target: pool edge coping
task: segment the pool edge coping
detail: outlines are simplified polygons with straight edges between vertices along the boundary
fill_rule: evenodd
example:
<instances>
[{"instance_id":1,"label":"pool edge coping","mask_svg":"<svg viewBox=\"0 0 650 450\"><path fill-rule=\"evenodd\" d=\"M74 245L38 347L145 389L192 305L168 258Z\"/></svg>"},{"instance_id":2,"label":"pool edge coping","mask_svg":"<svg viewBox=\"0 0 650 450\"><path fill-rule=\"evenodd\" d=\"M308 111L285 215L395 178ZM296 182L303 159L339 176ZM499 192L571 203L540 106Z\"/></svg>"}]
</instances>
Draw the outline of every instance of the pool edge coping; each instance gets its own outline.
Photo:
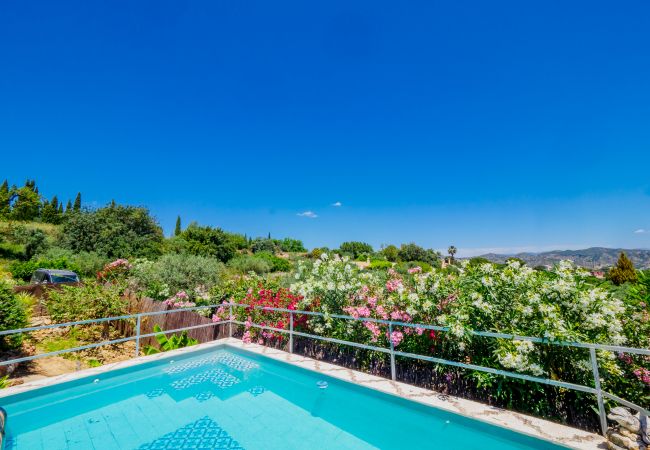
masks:
<instances>
[{"instance_id":1,"label":"pool edge coping","mask_svg":"<svg viewBox=\"0 0 650 450\"><path fill-rule=\"evenodd\" d=\"M36 389L55 385L116 370L196 352L214 347L227 346L267 357L282 362L391 395L473 419L559 445L580 450L594 450L607 448L605 439L600 435L524 414L491 406L475 401L447 395L431 390L388 379L285 351L256 344L244 344L241 340L233 338L224 338L210 342L157 354L142 356L93 368L32 381L0 390L0 399Z\"/></svg>"}]
</instances>

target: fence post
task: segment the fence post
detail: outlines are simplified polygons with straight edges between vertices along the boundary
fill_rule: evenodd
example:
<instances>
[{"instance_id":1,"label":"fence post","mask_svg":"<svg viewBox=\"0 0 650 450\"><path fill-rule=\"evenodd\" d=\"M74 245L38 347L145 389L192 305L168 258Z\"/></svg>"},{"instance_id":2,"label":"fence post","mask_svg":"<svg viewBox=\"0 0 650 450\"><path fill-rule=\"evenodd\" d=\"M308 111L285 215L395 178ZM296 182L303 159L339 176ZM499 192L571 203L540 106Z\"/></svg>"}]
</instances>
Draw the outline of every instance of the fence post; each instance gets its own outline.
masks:
<instances>
[{"instance_id":1,"label":"fence post","mask_svg":"<svg viewBox=\"0 0 650 450\"><path fill-rule=\"evenodd\" d=\"M389 323L389 331L388 338L390 345L390 354L391 374L391 378L394 382L396 379L395 356L394 351L394 345L392 339L392 323Z\"/></svg>"},{"instance_id":2,"label":"fence post","mask_svg":"<svg viewBox=\"0 0 650 450\"><path fill-rule=\"evenodd\" d=\"M136 335L136 340L135 357L138 357L140 353L140 345L141 325L141 315L137 314Z\"/></svg>"},{"instance_id":3,"label":"fence post","mask_svg":"<svg viewBox=\"0 0 650 450\"><path fill-rule=\"evenodd\" d=\"M294 318L293 313L294 312L290 311L290 322L289 341L289 352L293 354L293 338L294 322Z\"/></svg>"},{"instance_id":4,"label":"fence post","mask_svg":"<svg viewBox=\"0 0 650 450\"><path fill-rule=\"evenodd\" d=\"M608 427L607 422L607 418L603 398L600 380L598 365L595 348L591 347L590 350L590 357L592 365L592 369L594 378L599 411L601 427L603 436L606 436L607 431Z\"/></svg>"},{"instance_id":5,"label":"fence post","mask_svg":"<svg viewBox=\"0 0 650 450\"><path fill-rule=\"evenodd\" d=\"M229 306L229 338L232 338L232 330L233 312L233 308L231 303Z\"/></svg>"}]
</instances>

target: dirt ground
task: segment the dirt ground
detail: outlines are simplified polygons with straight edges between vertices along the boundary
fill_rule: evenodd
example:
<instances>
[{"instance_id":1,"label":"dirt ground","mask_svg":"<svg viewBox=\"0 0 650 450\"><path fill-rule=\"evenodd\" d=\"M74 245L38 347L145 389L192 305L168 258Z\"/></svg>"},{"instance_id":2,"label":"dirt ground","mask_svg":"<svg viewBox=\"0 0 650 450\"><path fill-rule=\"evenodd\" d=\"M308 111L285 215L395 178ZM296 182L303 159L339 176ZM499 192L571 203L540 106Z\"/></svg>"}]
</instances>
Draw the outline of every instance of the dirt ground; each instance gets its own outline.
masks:
<instances>
[{"instance_id":1,"label":"dirt ground","mask_svg":"<svg viewBox=\"0 0 650 450\"><path fill-rule=\"evenodd\" d=\"M0 375L9 374L9 386L17 385L43 378L69 373L84 369L114 362L126 360L134 356L135 350L135 342L131 341L48 357L20 363L16 366L4 367L0 366L0 370L5 369ZM107 339L102 336L102 329L98 326L86 326L72 330L68 328L64 329L57 328L36 331L31 333L25 338L21 350L1 355L1 359L10 359L45 353L62 349L100 342ZM30 327L50 324L49 318L45 316L31 318ZM116 339L124 337L111 329L108 339Z\"/></svg>"}]
</instances>

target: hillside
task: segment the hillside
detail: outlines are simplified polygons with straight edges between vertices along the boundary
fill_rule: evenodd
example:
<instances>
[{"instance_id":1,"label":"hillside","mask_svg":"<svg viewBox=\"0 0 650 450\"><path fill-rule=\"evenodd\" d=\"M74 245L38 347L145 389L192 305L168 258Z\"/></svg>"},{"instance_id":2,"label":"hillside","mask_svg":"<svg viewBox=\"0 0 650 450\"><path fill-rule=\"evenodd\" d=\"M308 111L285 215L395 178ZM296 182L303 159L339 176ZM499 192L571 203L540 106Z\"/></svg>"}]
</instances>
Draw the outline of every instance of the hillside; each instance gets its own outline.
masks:
<instances>
[{"instance_id":1,"label":"hillside","mask_svg":"<svg viewBox=\"0 0 650 450\"><path fill-rule=\"evenodd\" d=\"M580 266L590 268L603 268L610 267L615 264L621 252L625 252L637 268L650 268L650 250L638 249L627 249L613 248L594 247L590 248L577 250L561 250L536 253L520 253L512 255L507 255L490 253L480 256L491 261L501 263L510 258L515 257L524 260L529 266L548 265L552 265L562 260L570 260Z\"/></svg>"}]
</instances>

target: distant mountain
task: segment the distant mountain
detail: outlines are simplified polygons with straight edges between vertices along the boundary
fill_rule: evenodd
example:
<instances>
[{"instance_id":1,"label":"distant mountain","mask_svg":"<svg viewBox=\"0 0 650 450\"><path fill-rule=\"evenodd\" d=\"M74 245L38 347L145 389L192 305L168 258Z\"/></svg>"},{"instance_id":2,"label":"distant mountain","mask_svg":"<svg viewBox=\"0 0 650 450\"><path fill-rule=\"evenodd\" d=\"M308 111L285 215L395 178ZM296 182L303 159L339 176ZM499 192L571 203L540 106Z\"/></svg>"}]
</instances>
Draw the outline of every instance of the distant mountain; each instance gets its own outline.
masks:
<instances>
[{"instance_id":1,"label":"distant mountain","mask_svg":"<svg viewBox=\"0 0 650 450\"><path fill-rule=\"evenodd\" d=\"M583 267L596 269L610 267L615 264L621 252L625 252L633 262L636 268L650 268L650 250L638 249L617 249L596 247L579 250L561 250L536 253L525 252L511 255L507 255L490 253L480 256L494 262L503 263L506 259L514 257L518 258L526 262L528 266L552 265L562 260L571 260L577 265Z\"/></svg>"}]
</instances>

